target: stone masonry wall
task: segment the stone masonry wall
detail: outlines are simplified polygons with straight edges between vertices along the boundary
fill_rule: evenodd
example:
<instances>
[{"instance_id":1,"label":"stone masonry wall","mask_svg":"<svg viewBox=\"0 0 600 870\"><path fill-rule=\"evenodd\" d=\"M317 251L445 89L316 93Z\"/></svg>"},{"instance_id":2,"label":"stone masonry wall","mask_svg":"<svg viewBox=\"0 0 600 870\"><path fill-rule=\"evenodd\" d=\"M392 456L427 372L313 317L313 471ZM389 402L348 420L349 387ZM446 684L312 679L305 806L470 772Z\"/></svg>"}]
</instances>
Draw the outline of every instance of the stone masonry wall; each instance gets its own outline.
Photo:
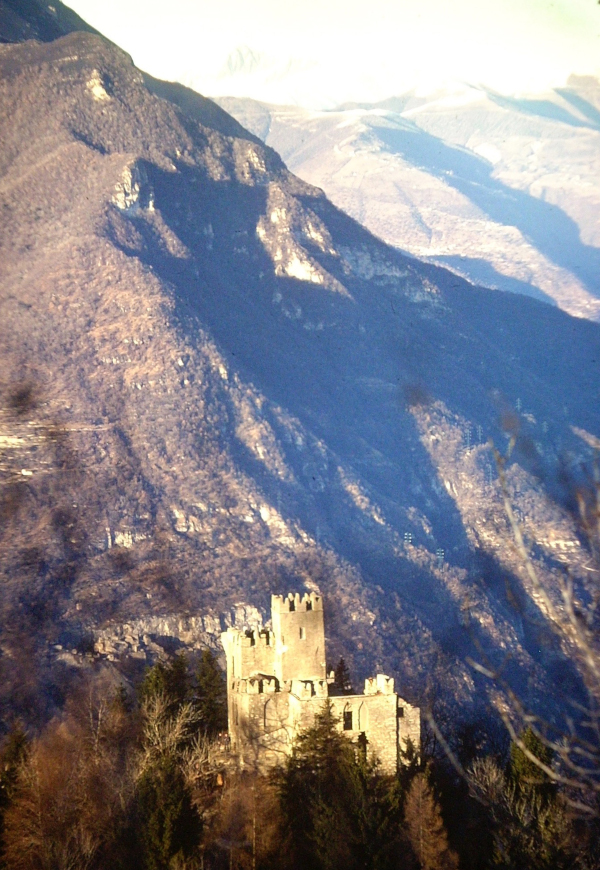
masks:
<instances>
[{"instance_id":1,"label":"stone masonry wall","mask_svg":"<svg viewBox=\"0 0 600 870\"><path fill-rule=\"evenodd\" d=\"M380 761L382 772L392 774L396 773L398 762L398 707L396 694L374 694L357 696L340 696L331 698L333 708L340 721L340 728L352 741L357 741L362 733L366 735L368 756L376 758ZM352 729L344 729L344 713L352 713Z\"/></svg>"},{"instance_id":2,"label":"stone masonry wall","mask_svg":"<svg viewBox=\"0 0 600 870\"><path fill-rule=\"evenodd\" d=\"M398 702L399 708L402 712L402 716L398 720L398 737L400 754L406 751L409 740L415 752L419 753L421 744L421 722L420 709L409 704L405 701L399 698Z\"/></svg>"},{"instance_id":3,"label":"stone masonry wall","mask_svg":"<svg viewBox=\"0 0 600 870\"><path fill-rule=\"evenodd\" d=\"M278 642L276 649L275 673L281 682L296 678L304 680L326 678L324 619L321 599L313 594L300 599L298 595L282 599L278 595L272 598L272 616L273 630Z\"/></svg>"}]
</instances>

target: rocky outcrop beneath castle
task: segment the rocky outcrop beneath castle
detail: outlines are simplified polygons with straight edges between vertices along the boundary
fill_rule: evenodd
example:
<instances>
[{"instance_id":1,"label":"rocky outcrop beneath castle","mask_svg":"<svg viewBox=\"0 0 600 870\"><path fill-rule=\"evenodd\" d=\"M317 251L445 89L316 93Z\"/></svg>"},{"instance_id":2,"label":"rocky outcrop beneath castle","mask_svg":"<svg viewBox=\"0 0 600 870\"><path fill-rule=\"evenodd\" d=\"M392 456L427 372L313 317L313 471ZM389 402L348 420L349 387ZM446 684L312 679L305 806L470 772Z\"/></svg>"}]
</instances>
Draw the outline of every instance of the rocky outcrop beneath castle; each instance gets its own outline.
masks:
<instances>
[{"instance_id":1,"label":"rocky outcrop beneath castle","mask_svg":"<svg viewBox=\"0 0 600 870\"><path fill-rule=\"evenodd\" d=\"M262 624L262 613L255 607L241 603L224 612L211 612L198 616L183 616L168 614L144 617L121 624L113 624L92 632L94 656L114 661L126 656L150 663L166 658L178 649L191 651L209 648L221 653L220 634L230 628L259 628Z\"/></svg>"}]
</instances>

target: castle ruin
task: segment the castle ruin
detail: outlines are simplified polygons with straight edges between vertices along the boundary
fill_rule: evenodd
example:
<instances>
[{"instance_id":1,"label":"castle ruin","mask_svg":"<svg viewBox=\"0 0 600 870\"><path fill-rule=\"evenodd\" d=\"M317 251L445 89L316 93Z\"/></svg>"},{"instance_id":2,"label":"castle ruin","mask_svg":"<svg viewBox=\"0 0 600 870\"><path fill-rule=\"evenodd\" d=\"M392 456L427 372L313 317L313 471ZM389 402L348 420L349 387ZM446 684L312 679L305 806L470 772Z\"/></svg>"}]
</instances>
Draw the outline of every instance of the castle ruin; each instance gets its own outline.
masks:
<instances>
[{"instance_id":1,"label":"castle ruin","mask_svg":"<svg viewBox=\"0 0 600 870\"><path fill-rule=\"evenodd\" d=\"M409 743L417 753L420 749L420 711L400 698L394 690L394 679L381 674L365 680L364 694L343 694L335 690L332 678L327 677L326 666L323 599L315 593L300 595L291 593L286 597L274 594L271 599L272 628L256 630L229 629L221 635L227 662L227 687L229 732L232 748L239 756L242 764L264 768L281 763L290 754L294 740L299 732L312 726L328 699L339 722L338 727L352 740L366 746L370 756L378 758L383 772L394 774Z\"/></svg>"}]
</instances>

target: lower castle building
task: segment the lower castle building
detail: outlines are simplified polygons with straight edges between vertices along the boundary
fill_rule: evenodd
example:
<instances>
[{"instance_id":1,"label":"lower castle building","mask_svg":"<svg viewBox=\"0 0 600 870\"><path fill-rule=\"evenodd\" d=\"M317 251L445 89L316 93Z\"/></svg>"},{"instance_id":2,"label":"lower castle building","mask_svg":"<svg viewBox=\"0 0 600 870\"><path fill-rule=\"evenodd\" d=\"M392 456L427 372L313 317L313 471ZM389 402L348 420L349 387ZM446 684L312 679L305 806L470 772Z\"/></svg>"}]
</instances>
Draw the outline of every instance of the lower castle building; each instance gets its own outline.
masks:
<instances>
[{"instance_id":1,"label":"lower castle building","mask_svg":"<svg viewBox=\"0 0 600 870\"><path fill-rule=\"evenodd\" d=\"M294 740L299 732L312 726L316 717L328 699L339 722L338 727L353 740L367 746L368 754L379 759L382 772L394 774L409 743L416 752L420 752L420 710L403 701L394 690L394 679L381 674L366 680L364 694L336 694L326 672L323 600L315 593L300 595L290 593L287 597L272 595L272 628L257 630L228 629L221 636L226 655L229 734L233 751L239 755L242 764L264 768L281 763L290 754Z\"/></svg>"}]
</instances>

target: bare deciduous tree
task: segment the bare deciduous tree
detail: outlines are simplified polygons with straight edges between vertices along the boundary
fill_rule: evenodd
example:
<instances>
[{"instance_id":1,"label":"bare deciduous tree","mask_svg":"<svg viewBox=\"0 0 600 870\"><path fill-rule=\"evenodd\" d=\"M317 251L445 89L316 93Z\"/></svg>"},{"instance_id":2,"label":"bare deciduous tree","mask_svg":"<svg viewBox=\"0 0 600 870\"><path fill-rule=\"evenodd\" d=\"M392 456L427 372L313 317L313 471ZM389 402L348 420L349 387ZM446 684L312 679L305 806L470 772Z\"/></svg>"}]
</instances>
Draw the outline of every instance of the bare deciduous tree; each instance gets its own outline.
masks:
<instances>
[{"instance_id":1,"label":"bare deciduous tree","mask_svg":"<svg viewBox=\"0 0 600 870\"><path fill-rule=\"evenodd\" d=\"M533 559L514 511L507 484L505 469L506 459L495 451L506 515L512 532L522 571L532 595L545 618L543 630L555 637L577 673L587 695L584 703L568 698L564 699L562 726L552 725L532 713L527 702L501 677L501 669L492 667L488 662L470 662L478 671L495 681L502 689L508 707L502 716L511 738L528 759L552 780L563 787L572 806L587 814L597 814L600 795L600 637L598 615L598 605L600 601L600 469L595 463L591 488L577 490L581 527L586 537L589 555L587 584L577 583L569 564L565 565L556 590L550 590ZM552 751L555 762L550 766L535 755L523 740L522 735L527 727ZM514 443L514 437L509 446L508 456Z\"/></svg>"},{"instance_id":2,"label":"bare deciduous tree","mask_svg":"<svg viewBox=\"0 0 600 870\"><path fill-rule=\"evenodd\" d=\"M34 743L21 768L11 804L6 812L4 837L5 847L4 859L7 867L14 870L84 870L95 865L100 851L113 841L123 823L133 788L133 779L128 757L120 751L117 732L120 724L113 718L119 714L106 699L102 699L97 707L90 706L88 721L67 716L64 720L53 725Z\"/></svg>"}]
</instances>

